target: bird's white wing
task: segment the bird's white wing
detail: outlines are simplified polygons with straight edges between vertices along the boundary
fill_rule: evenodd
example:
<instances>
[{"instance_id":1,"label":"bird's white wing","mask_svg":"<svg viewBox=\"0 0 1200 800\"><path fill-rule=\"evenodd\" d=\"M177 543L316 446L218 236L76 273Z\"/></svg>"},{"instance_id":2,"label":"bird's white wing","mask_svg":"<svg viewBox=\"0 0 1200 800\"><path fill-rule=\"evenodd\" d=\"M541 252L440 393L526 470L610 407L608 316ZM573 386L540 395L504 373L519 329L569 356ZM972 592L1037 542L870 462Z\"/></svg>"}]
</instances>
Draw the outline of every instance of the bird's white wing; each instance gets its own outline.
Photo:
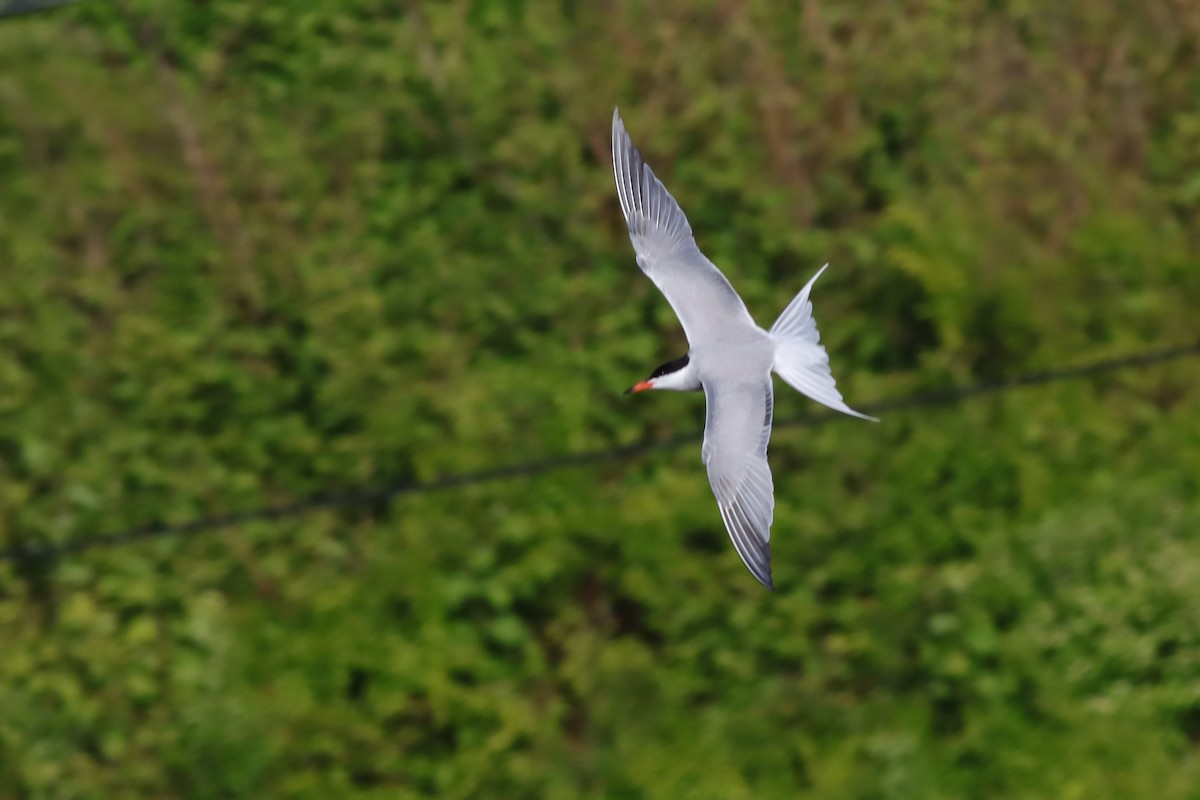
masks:
<instances>
[{"instance_id":1,"label":"bird's white wing","mask_svg":"<svg viewBox=\"0 0 1200 800\"><path fill-rule=\"evenodd\" d=\"M612 125L612 151L617 192L639 265L661 291L677 315L692 346L727 335L731 325L755 325L742 300L725 277L699 249L692 236L690 225L676 201L649 168L627 133L618 112L614 109Z\"/></svg>"},{"instance_id":2,"label":"bird's white wing","mask_svg":"<svg viewBox=\"0 0 1200 800\"><path fill-rule=\"evenodd\" d=\"M702 455L721 515L735 548L746 566L760 582L772 589L769 539L774 507L773 482L767 459L767 448L772 426L773 388L768 375L761 383L709 383L704 386L707 407L705 433Z\"/></svg>"}]
</instances>

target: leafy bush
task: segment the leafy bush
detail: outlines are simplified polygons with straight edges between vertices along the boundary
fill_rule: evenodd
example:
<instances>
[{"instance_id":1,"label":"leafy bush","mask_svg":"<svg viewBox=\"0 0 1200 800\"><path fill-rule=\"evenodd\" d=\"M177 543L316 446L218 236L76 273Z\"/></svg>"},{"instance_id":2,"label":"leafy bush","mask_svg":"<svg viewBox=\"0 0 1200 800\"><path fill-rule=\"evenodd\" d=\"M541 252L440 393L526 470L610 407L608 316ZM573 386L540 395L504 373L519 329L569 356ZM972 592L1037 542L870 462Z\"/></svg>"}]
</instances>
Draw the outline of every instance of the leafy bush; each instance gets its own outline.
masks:
<instances>
[{"instance_id":1,"label":"leafy bush","mask_svg":"<svg viewBox=\"0 0 1200 800\"><path fill-rule=\"evenodd\" d=\"M700 397L621 398L620 390L687 346L669 307L636 269L611 185L607 126L613 104L760 322L768 324L822 262L833 262L814 299L838 380L852 405L1195 339L1200 209L1199 32L1175 4L871 3L538 3L214 3L85 3L0 23L0 546L66 545L148 524L169 523L692 433L703 419ZM693 443L638 457L100 548L55 560L5 559L0 573L0 797L541 797L720 798L1195 797L1200 729L1200 437L1194 359L888 414L880 425L779 426L774 437L776 594L757 587L728 545ZM781 389L775 407L780 422L812 412L810 402Z\"/></svg>"}]
</instances>

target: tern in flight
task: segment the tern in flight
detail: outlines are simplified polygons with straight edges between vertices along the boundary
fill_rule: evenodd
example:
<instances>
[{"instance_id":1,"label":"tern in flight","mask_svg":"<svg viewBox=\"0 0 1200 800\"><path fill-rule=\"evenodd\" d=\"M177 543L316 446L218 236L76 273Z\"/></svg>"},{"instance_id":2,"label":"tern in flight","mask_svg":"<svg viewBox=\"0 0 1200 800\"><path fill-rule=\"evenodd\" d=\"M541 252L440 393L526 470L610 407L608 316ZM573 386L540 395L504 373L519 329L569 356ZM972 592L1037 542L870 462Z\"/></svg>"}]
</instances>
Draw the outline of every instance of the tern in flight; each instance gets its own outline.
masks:
<instances>
[{"instance_id":1,"label":"tern in flight","mask_svg":"<svg viewBox=\"0 0 1200 800\"><path fill-rule=\"evenodd\" d=\"M699 249L683 211L647 165L627 133L616 108L612 120L612 154L617 192L639 266L661 291L681 322L689 345L688 354L655 368L648 378L633 385L629 393L655 389L705 392L706 417L702 456L723 522L740 557L753 576L773 590L769 543L774 504L773 483L767 459L773 408L772 370L799 392L833 409L860 418L877 421L848 407L836 387L825 348L821 345L809 298L813 284L828 265L821 268L795 297L768 332L757 325L729 281Z\"/></svg>"}]
</instances>

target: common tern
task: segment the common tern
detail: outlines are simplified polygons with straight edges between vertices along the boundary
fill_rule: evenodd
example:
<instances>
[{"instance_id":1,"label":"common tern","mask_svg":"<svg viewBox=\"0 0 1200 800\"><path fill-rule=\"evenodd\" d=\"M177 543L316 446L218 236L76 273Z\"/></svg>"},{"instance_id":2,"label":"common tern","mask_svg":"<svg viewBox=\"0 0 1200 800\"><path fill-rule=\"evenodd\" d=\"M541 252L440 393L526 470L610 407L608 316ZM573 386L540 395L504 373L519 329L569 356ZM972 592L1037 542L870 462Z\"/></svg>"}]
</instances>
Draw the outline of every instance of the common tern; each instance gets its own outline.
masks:
<instances>
[{"instance_id":1,"label":"common tern","mask_svg":"<svg viewBox=\"0 0 1200 800\"><path fill-rule=\"evenodd\" d=\"M809 298L813 284L829 264L817 271L768 331L758 326L724 274L699 250L682 209L647 165L628 134L616 108L612 120L612 154L617 193L640 269L653 281L676 313L690 346L686 355L663 364L627 391L635 393L651 389L705 392L706 414L702 456L723 522L736 551L755 578L773 590L769 542L774 506L773 483L767 457L773 410L772 370L799 392L839 412L869 420L878 421L850 408L837 390L825 348L821 345Z\"/></svg>"}]
</instances>

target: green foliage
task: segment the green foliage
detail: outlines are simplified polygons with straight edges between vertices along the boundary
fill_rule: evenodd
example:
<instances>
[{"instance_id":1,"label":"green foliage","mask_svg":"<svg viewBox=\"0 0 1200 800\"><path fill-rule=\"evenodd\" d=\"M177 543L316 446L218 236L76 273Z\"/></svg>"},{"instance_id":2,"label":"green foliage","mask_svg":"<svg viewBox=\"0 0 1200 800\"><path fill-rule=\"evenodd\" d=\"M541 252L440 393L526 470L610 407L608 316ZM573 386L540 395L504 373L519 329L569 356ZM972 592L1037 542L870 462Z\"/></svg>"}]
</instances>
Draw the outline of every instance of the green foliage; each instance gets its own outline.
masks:
<instances>
[{"instance_id":1,"label":"green foliage","mask_svg":"<svg viewBox=\"0 0 1200 800\"><path fill-rule=\"evenodd\" d=\"M687 211L700 242L767 325L822 262L834 264L815 292L816 315L850 404L1194 339L1200 283L1200 33L1177 3L876 3L660 2L254 3L89 3L0 23L0 545L72 542L135 526L284 503L312 492L407 481L692 432L703 423L700 397L621 398L619 391L687 346L668 306L635 267L612 189L607 147L612 105ZM0 562L0 798L226 797L867 798L1197 797L1200 700L1200 364L1184 361L927 409L776 431L775 595L756 586L728 545L694 446L654 456L101 550L53 562ZM811 412L812 403L781 390L777 418Z\"/></svg>"}]
</instances>

